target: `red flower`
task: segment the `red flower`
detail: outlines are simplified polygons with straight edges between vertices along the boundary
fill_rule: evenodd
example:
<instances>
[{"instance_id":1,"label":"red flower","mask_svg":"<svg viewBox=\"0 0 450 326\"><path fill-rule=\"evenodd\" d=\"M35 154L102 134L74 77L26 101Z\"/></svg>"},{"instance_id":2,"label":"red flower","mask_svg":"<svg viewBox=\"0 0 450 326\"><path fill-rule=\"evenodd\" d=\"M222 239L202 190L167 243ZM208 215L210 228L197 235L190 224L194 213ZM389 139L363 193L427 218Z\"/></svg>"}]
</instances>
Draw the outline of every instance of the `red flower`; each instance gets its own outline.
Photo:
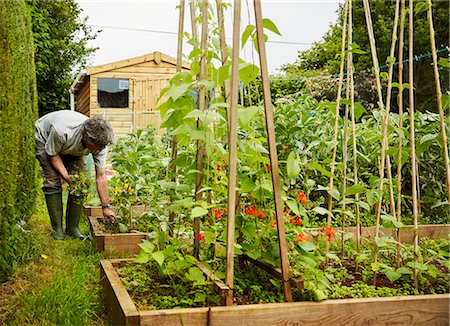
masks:
<instances>
[{"instance_id":1,"label":"red flower","mask_svg":"<svg viewBox=\"0 0 450 326\"><path fill-rule=\"evenodd\" d=\"M275 220L271 225L272 228L276 229L277 227L277 221Z\"/></svg>"},{"instance_id":2,"label":"red flower","mask_svg":"<svg viewBox=\"0 0 450 326\"><path fill-rule=\"evenodd\" d=\"M330 241L331 241L332 237L336 234L336 231L331 228L331 226L326 226L328 227L324 227L323 230L324 230L326 235L327 235L327 240Z\"/></svg>"},{"instance_id":3,"label":"red flower","mask_svg":"<svg viewBox=\"0 0 450 326\"><path fill-rule=\"evenodd\" d=\"M299 242L307 242L308 240L306 235L304 234L300 234L300 233L296 235L296 239L294 241L295 244Z\"/></svg>"},{"instance_id":4,"label":"red flower","mask_svg":"<svg viewBox=\"0 0 450 326\"><path fill-rule=\"evenodd\" d=\"M264 171L267 172L271 171L271 166L269 165L267 165L264 167Z\"/></svg>"},{"instance_id":5,"label":"red flower","mask_svg":"<svg viewBox=\"0 0 450 326\"><path fill-rule=\"evenodd\" d=\"M256 204L252 206L248 206L246 209L246 214L253 215L257 215L257 213Z\"/></svg>"},{"instance_id":6,"label":"red flower","mask_svg":"<svg viewBox=\"0 0 450 326\"><path fill-rule=\"evenodd\" d=\"M285 215L287 215L288 216L290 212L288 208L286 208L285 211Z\"/></svg>"},{"instance_id":7,"label":"red flower","mask_svg":"<svg viewBox=\"0 0 450 326\"><path fill-rule=\"evenodd\" d=\"M264 219L266 216L259 208L257 211L257 214L260 219Z\"/></svg>"},{"instance_id":8,"label":"red flower","mask_svg":"<svg viewBox=\"0 0 450 326\"><path fill-rule=\"evenodd\" d=\"M288 146L286 145L282 145L282 149L285 150L289 149L288 148Z\"/></svg>"},{"instance_id":9,"label":"red flower","mask_svg":"<svg viewBox=\"0 0 450 326\"><path fill-rule=\"evenodd\" d=\"M293 217L290 219L290 223L295 226L300 226L302 223L298 217Z\"/></svg>"},{"instance_id":10,"label":"red flower","mask_svg":"<svg viewBox=\"0 0 450 326\"><path fill-rule=\"evenodd\" d=\"M220 172L221 170L221 163L220 162L216 162L216 170Z\"/></svg>"},{"instance_id":11,"label":"red flower","mask_svg":"<svg viewBox=\"0 0 450 326\"><path fill-rule=\"evenodd\" d=\"M215 216L217 219L221 219L222 217L222 212L223 214L222 210L218 209L215 209L214 212L215 212Z\"/></svg>"},{"instance_id":12,"label":"red flower","mask_svg":"<svg viewBox=\"0 0 450 326\"><path fill-rule=\"evenodd\" d=\"M198 239L199 241L203 241L205 239L203 233L199 233L198 235ZM197 238L194 234L194 239L196 239Z\"/></svg>"},{"instance_id":13,"label":"red flower","mask_svg":"<svg viewBox=\"0 0 450 326\"><path fill-rule=\"evenodd\" d=\"M296 198L296 200L302 201L301 202L302 204L306 204L307 203L307 199L306 195L302 192L299 192Z\"/></svg>"}]
</instances>

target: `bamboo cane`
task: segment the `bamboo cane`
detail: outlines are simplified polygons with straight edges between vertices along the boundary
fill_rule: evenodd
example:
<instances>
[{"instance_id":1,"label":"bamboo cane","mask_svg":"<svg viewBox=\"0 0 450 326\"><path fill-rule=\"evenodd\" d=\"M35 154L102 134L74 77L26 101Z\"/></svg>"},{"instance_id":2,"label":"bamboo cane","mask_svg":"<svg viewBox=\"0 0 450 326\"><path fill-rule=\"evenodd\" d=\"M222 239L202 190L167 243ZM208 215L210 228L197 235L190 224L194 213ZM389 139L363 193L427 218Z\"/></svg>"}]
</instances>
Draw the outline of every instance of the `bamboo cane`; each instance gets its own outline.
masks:
<instances>
[{"instance_id":1,"label":"bamboo cane","mask_svg":"<svg viewBox=\"0 0 450 326\"><path fill-rule=\"evenodd\" d=\"M440 125L442 140L444 155L445 166L446 174L446 181L448 193L448 201L450 204L450 171L449 154L447 144L447 139L446 135L444 117L444 113L442 105L442 95L440 82L436 51L435 38L435 33L433 24L432 11L432 6L430 0L426 0L427 8L427 13L429 25L431 46L434 72L436 88L436 94L437 98L438 108L440 119Z\"/></svg>"},{"instance_id":2,"label":"bamboo cane","mask_svg":"<svg viewBox=\"0 0 450 326\"><path fill-rule=\"evenodd\" d=\"M195 0L191 0L190 5L191 24L192 36L192 37L195 41L196 44L198 39L197 25L196 20L197 16L196 9ZM194 45L194 47L197 47L197 45Z\"/></svg>"},{"instance_id":3,"label":"bamboo cane","mask_svg":"<svg viewBox=\"0 0 450 326\"><path fill-rule=\"evenodd\" d=\"M410 0L409 7L409 82L410 88L409 86L410 126L410 135L411 157L412 190L413 204L414 231L414 261L417 262L418 254L418 218L417 195L416 180L417 182L416 173L416 164L415 141L414 116L414 91L413 84L414 86L413 67L413 22L414 14L413 1ZM416 268L413 268L414 285L415 289L418 289L418 272Z\"/></svg>"},{"instance_id":4,"label":"bamboo cane","mask_svg":"<svg viewBox=\"0 0 450 326\"><path fill-rule=\"evenodd\" d=\"M257 41L258 45L263 91L267 133L268 137L270 162L275 203L277 227L281 264L284 299L288 302L292 301L292 295L290 281L289 263L288 262L283 211L283 205L281 197L278 161L275 136L273 112L271 98L267 62L263 28L261 4L261 0L254 0L254 6L256 25Z\"/></svg>"},{"instance_id":5,"label":"bamboo cane","mask_svg":"<svg viewBox=\"0 0 450 326\"><path fill-rule=\"evenodd\" d=\"M351 51L349 51L348 59L349 71L350 84L351 96L351 117L352 135L353 157L354 183L355 185L358 184L357 161L356 133L355 113L354 100L354 96L353 61L353 56ZM359 246L361 241L361 237L359 209L359 205L357 203L356 207L356 222L355 220L356 228L356 239L357 249L359 253ZM349 22L349 43L352 44L352 33L353 29L352 16L352 3L350 0L349 5L349 10L348 8L349 16L348 20ZM355 197L356 203L359 199L359 194L356 192Z\"/></svg>"},{"instance_id":6,"label":"bamboo cane","mask_svg":"<svg viewBox=\"0 0 450 326\"><path fill-rule=\"evenodd\" d=\"M331 165L331 172L332 176L330 177L329 190L328 212L327 219L327 227L331 227L331 214L333 203L332 193L333 189L333 178L335 166L337 148L338 126L339 117L339 113L341 98L341 94L343 82L343 76L345 56L346 36L348 5L349 0L346 0L344 7L344 21L342 37L341 50L341 55L340 68L338 88L335 113L335 120L333 140L333 149ZM326 243L326 265L328 265L329 261L328 255L329 251L329 240Z\"/></svg>"},{"instance_id":7,"label":"bamboo cane","mask_svg":"<svg viewBox=\"0 0 450 326\"><path fill-rule=\"evenodd\" d=\"M374 72L376 79L379 106L381 111L385 111L385 108L383 102L380 77L379 72L379 66L376 49L374 33L373 32L373 27L368 0L363 0L364 9L371 50L373 65L374 63ZM379 164L379 187L381 194L383 193L384 176L385 159L387 127L388 120L385 112L385 116L381 118L382 124L381 156ZM379 237L380 219L382 200L383 196L381 195L376 207L375 239ZM378 253L378 248L376 242L374 244L374 262L377 263ZM376 285L376 272L373 280Z\"/></svg>"},{"instance_id":8,"label":"bamboo cane","mask_svg":"<svg viewBox=\"0 0 450 326\"><path fill-rule=\"evenodd\" d=\"M398 155L397 178L397 221L401 221L401 199L402 195L401 191L402 187L402 163L403 131L403 54L404 38L405 16L405 0L401 0L400 26L399 45L399 68L398 75L399 91L398 95L399 117L398 138L399 136L398 149ZM398 228L396 231L397 247L397 251L396 260L397 268L400 267L400 243L401 239L400 235L400 231Z\"/></svg>"},{"instance_id":9,"label":"bamboo cane","mask_svg":"<svg viewBox=\"0 0 450 326\"><path fill-rule=\"evenodd\" d=\"M222 65L226 64L228 60L228 55L226 42L224 22L224 17L222 0L216 0L216 3L218 14L219 38L221 54ZM226 103L230 103L230 81L227 79L224 84L225 95L225 99ZM227 109L227 120L229 121L230 117Z\"/></svg>"},{"instance_id":10,"label":"bamboo cane","mask_svg":"<svg viewBox=\"0 0 450 326\"><path fill-rule=\"evenodd\" d=\"M185 0L180 0L179 10L180 10L179 16L178 37L177 49L177 53L176 70L178 74L182 69L182 59L183 49L182 51L183 44L184 22ZM171 168L173 175L172 181L176 183L176 174L177 168L175 162L177 155L177 138L175 134L172 139L171 158ZM173 236L173 230L174 212L169 212L169 236ZM171 196L171 202L173 201L172 194Z\"/></svg>"},{"instance_id":11,"label":"bamboo cane","mask_svg":"<svg viewBox=\"0 0 450 326\"><path fill-rule=\"evenodd\" d=\"M206 77L207 43L208 23L208 0L202 0L202 24L201 47L200 74L199 79L203 81ZM200 192L202 185L202 176L204 149L203 142L199 140L197 142L196 169L195 188L195 201L201 200L202 196ZM198 258L199 250L200 217L196 217L194 220L194 256ZM199 110L204 111L205 109L205 85L199 85L199 91L198 104ZM197 125L201 126L200 120L197 120Z\"/></svg>"},{"instance_id":12,"label":"bamboo cane","mask_svg":"<svg viewBox=\"0 0 450 326\"><path fill-rule=\"evenodd\" d=\"M233 305L233 293L234 253L235 219L235 215L237 174L237 119L239 72L240 27L241 5L241 0L234 0L233 44L232 71L230 107L229 132L229 165L228 188L228 200L227 207L228 211L227 228L227 253L226 276L225 284L231 289L226 298L226 305Z\"/></svg>"},{"instance_id":13,"label":"bamboo cane","mask_svg":"<svg viewBox=\"0 0 450 326\"><path fill-rule=\"evenodd\" d=\"M397 41L397 35L399 12L400 0L396 0L396 7L395 11L394 22L390 52L390 57L388 61L388 84L386 102L386 114L385 118L386 120L386 129L389 123L389 115L391 103L392 87L393 70L394 64L395 49ZM396 215L395 210L395 204L393 188L392 175L390 160L389 156L387 154L386 159L387 171L389 183L390 203L390 207L391 215L395 218ZM386 131L386 135L383 137L386 142L385 147L387 151L388 148L387 129Z\"/></svg>"},{"instance_id":14,"label":"bamboo cane","mask_svg":"<svg viewBox=\"0 0 450 326\"><path fill-rule=\"evenodd\" d=\"M351 51L348 51L347 56L347 68L346 91L346 100L344 118L343 138L342 142L343 176L343 180L342 197L343 201L342 208L342 228L341 247L341 256L344 257L345 251L345 239L344 237L346 221L346 206L345 202L346 196L345 194L347 190L347 154L348 140L347 135L348 125L349 105L348 103L350 95L350 75L351 71L350 66L350 55ZM351 45L351 37L349 33L348 38L348 49Z\"/></svg>"}]
</instances>

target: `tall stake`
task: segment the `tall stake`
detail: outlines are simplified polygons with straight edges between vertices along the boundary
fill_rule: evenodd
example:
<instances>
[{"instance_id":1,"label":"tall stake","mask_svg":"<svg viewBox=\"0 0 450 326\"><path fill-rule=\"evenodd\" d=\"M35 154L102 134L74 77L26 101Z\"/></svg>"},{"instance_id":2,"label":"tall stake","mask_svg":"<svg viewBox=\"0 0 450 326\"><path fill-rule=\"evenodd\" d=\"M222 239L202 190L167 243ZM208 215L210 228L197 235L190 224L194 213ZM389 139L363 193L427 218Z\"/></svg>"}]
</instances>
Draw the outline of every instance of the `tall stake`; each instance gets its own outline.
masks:
<instances>
[{"instance_id":1,"label":"tall stake","mask_svg":"<svg viewBox=\"0 0 450 326\"><path fill-rule=\"evenodd\" d=\"M392 81L394 62L395 48L397 41L397 32L399 12L400 0L396 0L396 6L392 36L391 46L390 51L390 57L388 60L388 67L389 65L388 74L388 83L386 103L386 117L385 115L386 122L385 124L386 128L385 133L386 133L383 137L384 141L386 141L385 147L386 151L388 148L387 131L387 127L389 124L389 116L391 99L392 89ZM391 215L395 218L395 205L393 188L392 175L391 169L390 160L389 156L386 156L386 165L389 183L390 197L390 205Z\"/></svg>"},{"instance_id":2,"label":"tall stake","mask_svg":"<svg viewBox=\"0 0 450 326\"><path fill-rule=\"evenodd\" d=\"M447 141L445 127L444 117L444 113L442 105L442 95L440 82L436 51L435 39L435 35L433 23L432 12L432 7L431 0L426 0L429 26L431 45L431 50L432 54L434 71L438 109L440 117L440 125L442 140L444 155L445 166L446 174L446 180L448 195L448 201L450 204L450 171L449 154L447 145Z\"/></svg>"},{"instance_id":3,"label":"tall stake","mask_svg":"<svg viewBox=\"0 0 450 326\"><path fill-rule=\"evenodd\" d=\"M356 133L355 112L354 99L354 95L353 62L353 58L352 53L353 52L349 51L348 56L349 75L350 81L351 115L352 137L353 157L354 179L354 185L358 184L357 161ZM356 239L357 249L359 253L359 247L361 240L360 220L359 209L359 205L355 205L356 207ZM349 43L352 44L352 32L353 28L352 19L352 3L350 0L349 5L349 10L348 8L349 16L348 20L349 22L349 33L348 31L349 39ZM358 203L359 198L359 194L357 192L355 195L355 199Z\"/></svg>"},{"instance_id":4,"label":"tall stake","mask_svg":"<svg viewBox=\"0 0 450 326\"><path fill-rule=\"evenodd\" d=\"M270 162L271 163L272 179L275 201L276 217L281 265L284 299L288 302L292 301L292 295L290 281L289 263L287 257L287 245L285 235L285 231L283 211L283 205L281 197L278 161L276 146L274 122L270 90L264 35L262 19L261 0L254 0L254 6L256 25L257 41L258 45L261 73L266 121L266 125L268 137Z\"/></svg>"},{"instance_id":5,"label":"tall stake","mask_svg":"<svg viewBox=\"0 0 450 326\"><path fill-rule=\"evenodd\" d=\"M203 80L206 78L207 43L208 29L208 0L202 0L202 24L201 47L200 74L198 79ZM195 201L201 200L202 196L200 192L202 185L202 176L204 148L202 141L198 140L197 143L196 168L197 172L195 182ZM194 220L194 256L198 258L199 250L200 217L196 217ZM199 110L204 111L205 109L205 85L199 85L199 91L198 104ZM197 121L198 127L200 124L200 120Z\"/></svg>"},{"instance_id":6,"label":"tall stake","mask_svg":"<svg viewBox=\"0 0 450 326\"><path fill-rule=\"evenodd\" d=\"M229 124L229 164L228 187L228 200L227 207L228 211L227 228L227 247L226 284L231 289L226 298L226 305L233 305L233 292L234 252L235 218L236 195L237 173L237 118L239 74L239 60L240 36L241 0L234 0L233 44L232 68L231 91L231 106L229 109L230 114Z\"/></svg>"},{"instance_id":7,"label":"tall stake","mask_svg":"<svg viewBox=\"0 0 450 326\"><path fill-rule=\"evenodd\" d=\"M404 36L405 14L405 0L401 0L400 26L399 47L399 59L398 57L399 65L398 75L399 91L398 96L399 116L399 120L398 135L399 139L398 144L398 155L397 178L397 220L401 222L401 206L402 192L401 194L402 186L402 164L403 128L403 56ZM400 231L399 229L396 230L397 248L397 252L396 259L397 267L400 267L400 258L401 260L400 252Z\"/></svg>"},{"instance_id":8,"label":"tall stake","mask_svg":"<svg viewBox=\"0 0 450 326\"><path fill-rule=\"evenodd\" d=\"M228 60L228 56L226 40L225 33L224 20L223 5L221 0L216 0L216 3L218 15L219 38L219 40L221 53L221 57L222 65L226 64ZM224 83L225 96L224 97L227 104L229 104L230 100L230 82L228 78ZM227 121L230 121L229 112L227 109Z\"/></svg>"},{"instance_id":9,"label":"tall stake","mask_svg":"<svg viewBox=\"0 0 450 326\"><path fill-rule=\"evenodd\" d=\"M183 52L182 48L183 44L184 22L185 0L180 0L179 11L180 9L179 18L178 35L176 71L181 73L182 67L182 56ZM177 168L175 162L177 155L177 138L175 134L172 139L171 168L173 175L172 181L176 183L176 174ZM173 236L174 212L169 212L169 235ZM173 198L171 198L172 203Z\"/></svg>"},{"instance_id":10,"label":"tall stake","mask_svg":"<svg viewBox=\"0 0 450 326\"><path fill-rule=\"evenodd\" d=\"M346 0L344 8L344 23L342 36L341 51L341 55L340 68L338 90L336 103L335 118L334 132L333 141L333 150L331 166L331 174L334 175L335 164L337 148L338 128L339 116L339 112L341 99L341 95L343 80L344 68L345 56L346 38L347 16L348 6L349 0ZM333 188L333 176L330 177L328 209L327 224L329 228L331 225L331 213L333 202L332 194ZM329 259L328 255L329 249L329 241L327 241L326 246L326 265L328 265Z\"/></svg>"},{"instance_id":11,"label":"tall stake","mask_svg":"<svg viewBox=\"0 0 450 326\"><path fill-rule=\"evenodd\" d=\"M415 138L414 119L414 94L413 59L413 22L414 14L413 1L410 0L409 7L409 82L410 88L409 86L410 126L410 134L411 156L412 189L414 228L414 261L417 262L418 254L418 207L417 202L416 167ZM418 272L416 268L413 269L414 281L414 285L415 289L418 289Z\"/></svg>"}]
</instances>

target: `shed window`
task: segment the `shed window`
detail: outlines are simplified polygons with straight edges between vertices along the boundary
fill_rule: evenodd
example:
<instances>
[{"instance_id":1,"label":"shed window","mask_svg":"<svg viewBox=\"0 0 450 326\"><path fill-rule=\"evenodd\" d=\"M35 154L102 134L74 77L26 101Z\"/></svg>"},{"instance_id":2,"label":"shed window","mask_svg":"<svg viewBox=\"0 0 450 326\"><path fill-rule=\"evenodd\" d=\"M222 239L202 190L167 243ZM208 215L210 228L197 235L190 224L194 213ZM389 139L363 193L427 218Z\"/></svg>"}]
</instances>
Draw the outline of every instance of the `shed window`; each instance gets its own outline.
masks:
<instances>
[{"instance_id":1,"label":"shed window","mask_svg":"<svg viewBox=\"0 0 450 326\"><path fill-rule=\"evenodd\" d=\"M129 79L103 78L98 78L98 107L103 108L128 108L129 104Z\"/></svg>"}]
</instances>

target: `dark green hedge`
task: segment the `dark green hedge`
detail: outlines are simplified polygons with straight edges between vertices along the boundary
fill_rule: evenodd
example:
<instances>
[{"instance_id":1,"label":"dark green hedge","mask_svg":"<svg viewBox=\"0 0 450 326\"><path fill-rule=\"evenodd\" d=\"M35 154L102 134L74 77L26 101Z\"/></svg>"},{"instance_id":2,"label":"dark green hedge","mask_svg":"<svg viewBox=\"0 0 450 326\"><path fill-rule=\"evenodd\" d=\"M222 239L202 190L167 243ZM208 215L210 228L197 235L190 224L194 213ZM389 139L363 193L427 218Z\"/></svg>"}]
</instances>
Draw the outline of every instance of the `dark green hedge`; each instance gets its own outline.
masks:
<instances>
[{"instance_id":1,"label":"dark green hedge","mask_svg":"<svg viewBox=\"0 0 450 326\"><path fill-rule=\"evenodd\" d=\"M0 281L4 280L10 275L29 249L26 240L29 235L21 229L20 224L27 221L30 217L34 207L36 195L36 169L37 162L34 156L34 123L37 118L37 106L36 79L30 17L23 1L0 1L0 148Z\"/></svg>"}]
</instances>

